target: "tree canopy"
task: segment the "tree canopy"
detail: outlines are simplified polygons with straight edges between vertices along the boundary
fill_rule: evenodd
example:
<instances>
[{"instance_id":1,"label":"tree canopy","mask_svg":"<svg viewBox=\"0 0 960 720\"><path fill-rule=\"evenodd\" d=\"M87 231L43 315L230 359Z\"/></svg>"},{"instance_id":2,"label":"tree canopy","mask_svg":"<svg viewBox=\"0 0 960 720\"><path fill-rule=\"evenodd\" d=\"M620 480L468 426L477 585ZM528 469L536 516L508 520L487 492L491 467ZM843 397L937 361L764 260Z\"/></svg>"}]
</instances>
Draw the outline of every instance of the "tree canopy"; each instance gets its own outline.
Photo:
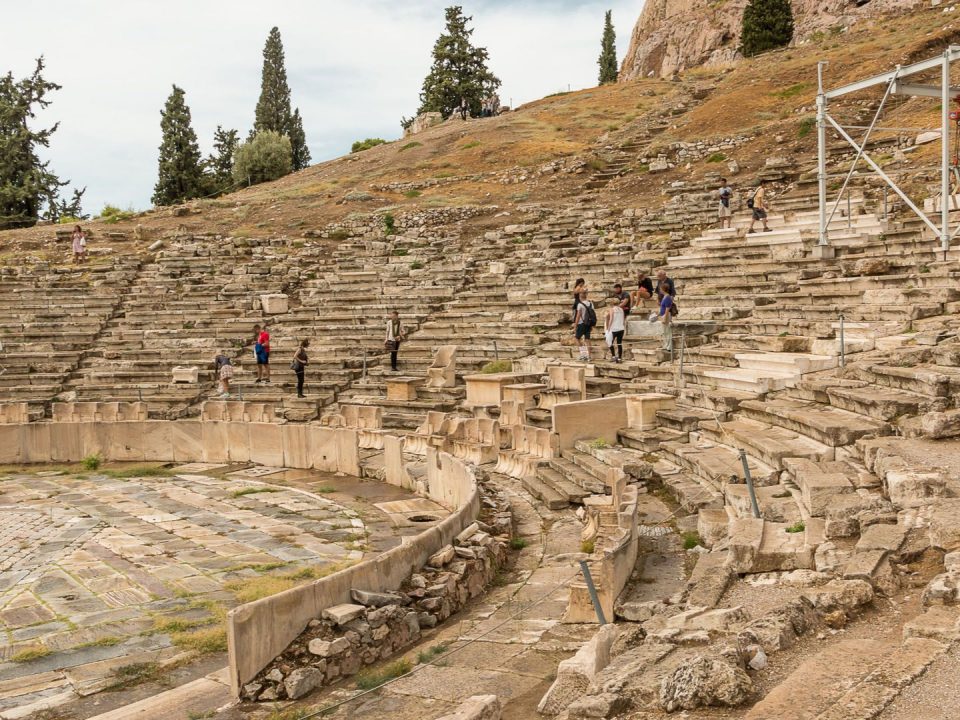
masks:
<instances>
[{"instance_id":1,"label":"tree canopy","mask_svg":"<svg viewBox=\"0 0 960 720\"><path fill-rule=\"evenodd\" d=\"M741 51L747 58L787 45L792 41L794 28L791 0L749 0L744 12L742 22Z\"/></svg>"},{"instance_id":2,"label":"tree canopy","mask_svg":"<svg viewBox=\"0 0 960 720\"><path fill-rule=\"evenodd\" d=\"M484 100L498 89L501 82L487 67L489 55L485 48L476 47L470 42L474 30L468 26L473 18L464 15L461 6L451 6L445 10L446 22L445 32L437 39L432 52L433 61L429 72L424 81L420 97L421 104L418 113L439 112L445 120L458 111L463 118L481 115Z\"/></svg>"},{"instance_id":3,"label":"tree canopy","mask_svg":"<svg viewBox=\"0 0 960 720\"><path fill-rule=\"evenodd\" d=\"M185 101L185 92L174 84L173 89L161 113L162 140L159 149L158 178L151 201L156 205L171 205L204 195L207 181L204 175L202 162L196 134L192 127L190 110Z\"/></svg>"},{"instance_id":4,"label":"tree canopy","mask_svg":"<svg viewBox=\"0 0 960 720\"><path fill-rule=\"evenodd\" d=\"M291 111L291 93L287 79L284 50L279 28L274 26L269 33L264 47L261 83L261 93L256 106L254 126L250 137L266 130L273 131L287 136L291 140L293 170L306 168L310 162L310 155L307 145L301 117L298 108Z\"/></svg>"},{"instance_id":5,"label":"tree canopy","mask_svg":"<svg viewBox=\"0 0 960 720\"><path fill-rule=\"evenodd\" d=\"M601 53L598 60L599 68L599 81L600 85L617 82L619 72L617 59L615 30L612 21L612 10L607 10L605 14L605 20L601 46Z\"/></svg>"}]
</instances>

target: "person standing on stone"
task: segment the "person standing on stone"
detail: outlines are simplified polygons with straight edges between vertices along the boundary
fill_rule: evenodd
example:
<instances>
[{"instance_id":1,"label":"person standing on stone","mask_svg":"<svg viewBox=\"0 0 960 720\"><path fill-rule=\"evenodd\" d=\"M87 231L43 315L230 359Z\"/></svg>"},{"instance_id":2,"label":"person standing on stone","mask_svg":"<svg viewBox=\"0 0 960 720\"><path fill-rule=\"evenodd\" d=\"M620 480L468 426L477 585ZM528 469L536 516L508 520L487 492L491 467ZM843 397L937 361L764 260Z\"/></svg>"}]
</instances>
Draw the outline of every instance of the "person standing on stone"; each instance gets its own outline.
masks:
<instances>
[{"instance_id":1,"label":"person standing on stone","mask_svg":"<svg viewBox=\"0 0 960 720\"><path fill-rule=\"evenodd\" d=\"M397 311L393 311L390 318L387 320L385 341L384 345L386 350L390 353L391 365L392 372L398 372L398 352L400 344L406 339L400 320L399 315Z\"/></svg>"},{"instance_id":2,"label":"person standing on stone","mask_svg":"<svg viewBox=\"0 0 960 720\"><path fill-rule=\"evenodd\" d=\"M307 349L309 345L309 340L305 339L301 341L292 361L291 366L295 373L297 378L297 398L304 398L305 396L303 391L305 378L305 368L308 363Z\"/></svg>"},{"instance_id":3,"label":"person standing on stone","mask_svg":"<svg viewBox=\"0 0 960 720\"><path fill-rule=\"evenodd\" d=\"M758 186L753 195L749 204L752 210L752 217L751 224L747 232L750 234L755 232L754 226L757 220L762 221L763 229L764 233L772 230L768 227L767 220L767 206L765 198L765 181L761 179Z\"/></svg>"},{"instance_id":4,"label":"person standing on stone","mask_svg":"<svg viewBox=\"0 0 960 720\"><path fill-rule=\"evenodd\" d=\"M629 316L631 308L631 296L629 292L624 291L622 285L618 282L613 287L613 294L622 310L625 317Z\"/></svg>"},{"instance_id":5,"label":"person standing on stone","mask_svg":"<svg viewBox=\"0 0 960 720\"><path fill-rule=\"evenodd\" d=\"M220 398L229 398L230 385L229 387L230 380L233 376L233 368L230 358L226 356L222 350L221 350L214 360L215 376L218 379L221 393Z\"/></svg>"},{"instance_id":6,"label":"person standing on stone","mask_svg":"<svg viewBox=\"0 0 960 720\"><path fill-rule=\"evenodd\" d=\"M675 282L669 277L664 269L659 269L656 274L656 285L658 302L662 302L664 293L663 288L664 284L666 285L668 294L672 297L676 296Z\"/></svg>"},{"instance_id":7,"label":"person standing on stone","mask_svg":"<svg viewBox=\"0 0 960 720\"><path fill-rule=\"evenodd\" d=\"M574 317L577 311L577 307L579 303L581 291L586 290L586 283L584 278L577 278L573 290L573 299L571 309Z\"/></svg>"},{"instance_id":8,"label":"person standing on stone","mask_svg":"<svg viewBox=\"0 0 960 720\"><path fill-rule=\"evenodd\" d=\"M665 281L660 283L659 290L660 301L659 312L659 319L663 326L663 350L672 352L673 347L672 330L672 322L674 299L670 291L670 285Z\"/></svg>"},{"instance_id":9,"label":"person standing on stone","mask_svg":"<svg viewBox=\"0 0 960 720\"><path fill-rule=\"evenodd\" d=\"M72 247L74 264L81 264L85 262L86 256L86 248L87 244L86 235L80 225L76 225L72 235Z\"/></svg>"},{"instance_id":10,"label":"person standing on stone","mask_svg":"<svg viewBox=\"0 0 960 720\"><path fill-rule=\"evenodd\" d=\"M256 360L257 374L256 383L264 382L269 384L270 380L269 358L270 352L270 336L265 323L263 326L259 325L254 326L255 343L254 348L254 352Z\"/></svg>"},{"instance_id":11,"label":"person standing on stone","mask_svg":"<svg viewBox=\"0 0 960 720\"><path fill-rule=\"evenodd\" d=\"M622 363L623 349L623 340L625 329L625 323L626 315L621 303L618 301L618 297L614 296L605 316L605 338L610 351L612 361L616 363Z\"/></svg>"},{"instance_id":12,"label":"person standing on stone","mask_svg":"<svg viewBox=\"0 0 960 720\"><path fill-rule=\"evenodd\" d=\"M720 182L721 186L719 192L719 207L720 229L731 228L732 215L731 204L732 190L729 186L726 178L721 178Z\"/></svg>"},{"instance_id":13,"label":"person standing on stone","mask_svg":"<svg viewBox=\"0 0 960 720\"><path fill-rule=\"evenodd\" d=\"M591 331L596 322L596 314L592 303L588 298L588 291L584 289L580 291L574 322L574 330L575 338L579 345L579 361L584 362L590 362L590 339Z\"/></svg>"}]
</instances>

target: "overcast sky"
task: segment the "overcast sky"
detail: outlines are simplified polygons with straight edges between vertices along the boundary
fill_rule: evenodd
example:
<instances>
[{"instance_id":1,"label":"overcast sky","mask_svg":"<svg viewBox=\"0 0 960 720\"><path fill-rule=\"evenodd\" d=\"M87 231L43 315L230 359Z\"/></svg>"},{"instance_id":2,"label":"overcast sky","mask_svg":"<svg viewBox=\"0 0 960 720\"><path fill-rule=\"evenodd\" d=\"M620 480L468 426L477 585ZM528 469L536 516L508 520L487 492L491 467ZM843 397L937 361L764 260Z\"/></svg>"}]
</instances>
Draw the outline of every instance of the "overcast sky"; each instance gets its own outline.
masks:
<instances>
[{"instance_id":1,"label":"overcast sky","mask_svg":"<svg viewBox=\"0 0 960 720\"><path fill-rule=\"evenodd\" d=\"M345 154L354 140L369 137L398 138L400 118L416 112L419 88L429 66L432 44L443 28L444 8L451 0L275 0L269 3L246 0L47 0L40 5L19 0L0 0L4 38L0 43L0 72L12 71L18 79L32 70L35 57L46 56L46 78L63 86L42 119L62 122L46 155L61 178L87 187L84 210L97 214L105 203L142 209L150 206L160 139L159 112L174 83L184 88L203 153L210 152L213 132L218 123L248 133L259 91L263 44L272 25L280 27L294 106L300 106L313 163ZM474 42L489 48L492 70L502 79L501 101L519 105L559 90L595 85L604 9L612 8L621 60L644 0L463 0L465 13L473 16Z\"/></svg>"}]
</instances>

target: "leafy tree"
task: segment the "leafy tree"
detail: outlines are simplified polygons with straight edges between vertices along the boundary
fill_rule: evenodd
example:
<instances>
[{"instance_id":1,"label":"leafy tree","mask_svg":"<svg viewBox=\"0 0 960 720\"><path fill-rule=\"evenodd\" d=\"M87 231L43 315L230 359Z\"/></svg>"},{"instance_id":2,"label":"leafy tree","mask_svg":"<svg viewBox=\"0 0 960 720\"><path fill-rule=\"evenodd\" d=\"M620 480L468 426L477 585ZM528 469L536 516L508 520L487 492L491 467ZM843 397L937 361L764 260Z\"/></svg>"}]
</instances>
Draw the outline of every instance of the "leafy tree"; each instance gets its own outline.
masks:
<instances>
[{"instance_id":1,"label":"leafy tree","mask_svg":"<svg viewBox=\"0 0 960 720\"><path fill-rule=\"evenodd\" d=\"M87 188L82 189L74 189L70 201L63 199L51 206L49 215L52 221L62 223L88 219L89 215L83 213L82 206L82 198Z\"/></svg>"},{"instance_id":2,"label":"leafy tree","mask_svg":"<svg viewBox=\"0 0 960 720\"><path fill-rule=\"evenodd\" d=\"M36 117L36 111L50 106L47 94L62 87L43 78L44 59L38 58L32 75L17 81L10 72L0 78L0 228L28 227L37 223L45 204L51 217L58 213L57 199L60 188L67 184L59 179L49 168L49 162L41 162L37 151L38 147L49 147L49 142L59 123L45 129L32 129L28 123Z\"/></svg>"},{"instance_id":3,"label":"leafy tree","mask_svg":"<svg viewBox=\"0 0 960 720\"><path fill-rule=\"evenodd\" d=\"M292 151L292 166L293 170L300 170L309 166L311 158L307 145L301 117L297 107L292 116L288 136L290 138Z\"/></svg>"},{"instance_id":4,"label":"leafy tree","mask_svg":"<svg viewBox=\"0 0 960 720\"><path fill-rule=\"evenodd\" d=\"M440 35L433 48L433 62L430 70L424 81L420 97L421 104L418 113L439 112L445 120L458 111L465 120L467 116L476 117L481 113L483 100L498 89L501 81L486 67L489 56L487 49L473 46L470 39L474 29L467 27L473 18L464 16L461 5L446 8L446 31Z\"/></svg>"},{"instance_id":5,"label":"leafy tree","mask_svg":"<svg viewBox=\"0 0 960 720\"><path fill-rule=\"evenodd\" d=\"M237 149L233 169L233 178L239 184L254 184L274 180L291 172L292 164L292 150L290 138L272 130L265 130L257 134Z\"/></svg>"},{"instance_id":6,"label":"leafy tree","mask_svg":"<svg viewBox=\"0 0 960 720\"><path fill-rule=\"evenodd\" d=\"M182 89L173 84L173 89L161 113L162 140L159 149L158 178L151 201L156 205L171 205L204 195L206 185L196 133L192 128L190 111L185 102L185 95Z\"/></svg>"},{"instance_id":7,"label":"leafy tree","mask_svg":"<svg viewBox=\"0 0 960 720\"><path fill-rule=\"evenodd\" d=\"M598 60L599 68L599 82L601 85L609 83L615 83L618 78L618 70L616 46L615 43L616 39L614 27L612 21L612 10L606 10L601 49L601 53Z\"/></svg>"},{"instance_id":8,"label":"leafy tree","mask_svg":"<svg viewBox=\"0 0 960 720\"><path fill-rule=\"evenodd\" d=\"M224 129L218 125L214 135L214 153L209 156L206 162L209 172L212 192L227 192L233 185L232 170L236 151L239 145L238 132L234 129Z\"/></svg>"},{"instance_id":9,"label":"leafy tree","mask_svg":"<svg viewBox=\"0 0 960 720\"><path fill-rule=\"evenodd\" d=\"M291 95L285 68L285 59L281 36L278 27L272 27L264 47L261 86L261 93L256 106L254 127L250 134L250 138L259 133L268 130L277 132L290 138L292 150L292 166L295 171L309 166L310 157L299 109L291 111Z\"/></svg>"},{"instance_id":10,"label":"leafy tree","mask_svg":"<svg viewBox=\"0 0 960 720\"><path fill-rule=\"evenodd\" d=\"M749 0L744 12L742 22L741 51L744 56L751 57L789 44L793 38L794 22L790 0Z\"/></svg>"}]
</instances>

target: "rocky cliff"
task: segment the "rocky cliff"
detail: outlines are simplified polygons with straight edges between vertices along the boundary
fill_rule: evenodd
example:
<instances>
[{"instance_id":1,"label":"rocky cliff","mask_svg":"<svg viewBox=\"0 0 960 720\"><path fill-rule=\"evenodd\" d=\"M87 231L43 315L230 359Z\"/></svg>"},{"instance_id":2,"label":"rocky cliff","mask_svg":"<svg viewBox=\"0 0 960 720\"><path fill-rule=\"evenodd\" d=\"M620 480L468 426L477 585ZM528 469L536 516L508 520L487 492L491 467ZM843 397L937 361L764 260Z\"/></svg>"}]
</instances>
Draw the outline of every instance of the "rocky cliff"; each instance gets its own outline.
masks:
<instances>
[{"instance_id":1,"label":"rocky cliff","mask_svg":"<svg viewBox=\"0 0 960 720\"><path fill-rule=\"evenodd\" d=\"M622 65L620 79L624 81L647 76L669 77L676 72L702 64L727 64L739 58L737 50L740 41L741 19L747 0L648 0L633 31L630 45ZM918 0L794 0L795 42L804 42L817 32L842 32L843 28L863 18L883 12L905 11L920 4Z\"/></svg>"}]
</instances>

